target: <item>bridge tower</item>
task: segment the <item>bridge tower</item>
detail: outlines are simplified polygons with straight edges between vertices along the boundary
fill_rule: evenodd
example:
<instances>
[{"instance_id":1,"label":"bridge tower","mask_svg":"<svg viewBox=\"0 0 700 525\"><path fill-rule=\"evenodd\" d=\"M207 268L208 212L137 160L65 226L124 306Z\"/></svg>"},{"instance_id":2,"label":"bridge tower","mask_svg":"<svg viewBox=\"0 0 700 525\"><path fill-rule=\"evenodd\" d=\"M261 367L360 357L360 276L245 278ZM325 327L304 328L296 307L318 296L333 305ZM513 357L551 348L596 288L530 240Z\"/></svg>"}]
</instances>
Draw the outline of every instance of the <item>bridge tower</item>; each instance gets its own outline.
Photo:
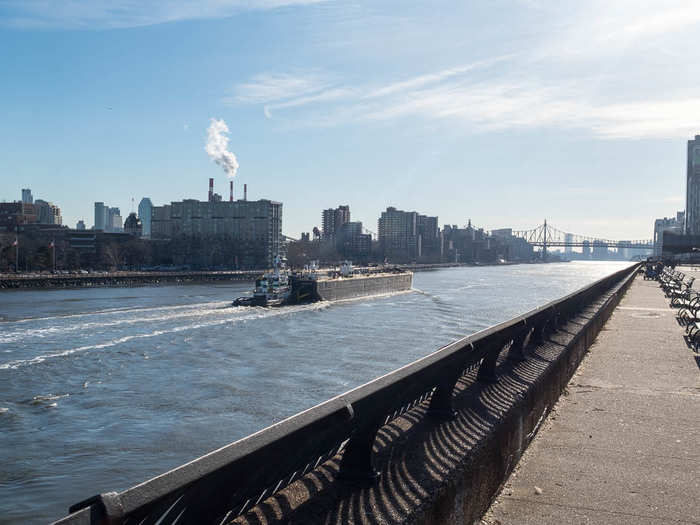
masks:
<instances>
[{"instance_id":1,"label":"bridge tower","mask_svg":"<svg viewBox=\"0 0 700 525\"><path fill-rule=\"evenodd\" d=\"M543 233L543 244L542 257L543 261L547 261L547 221L545 218L544 222Z\"/></svg>"}]
</instances>

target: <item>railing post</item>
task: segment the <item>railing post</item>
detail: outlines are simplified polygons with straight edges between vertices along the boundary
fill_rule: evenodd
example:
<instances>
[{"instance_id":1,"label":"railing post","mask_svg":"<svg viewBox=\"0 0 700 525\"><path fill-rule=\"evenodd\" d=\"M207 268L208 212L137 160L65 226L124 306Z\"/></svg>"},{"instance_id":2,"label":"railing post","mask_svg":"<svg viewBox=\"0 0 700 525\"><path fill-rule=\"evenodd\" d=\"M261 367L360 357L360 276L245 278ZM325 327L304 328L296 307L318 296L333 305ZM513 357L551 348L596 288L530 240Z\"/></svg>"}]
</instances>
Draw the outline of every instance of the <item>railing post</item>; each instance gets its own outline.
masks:
<instances>
[{"instance_id":1,"label":"railing post","mask_svg":"<svg viewBox=\"0 0 700 525\"><path fill-rule=\"evenodd\" d=\"M344 450L338 475L338 478L342 480L362 484L369 484L374 482L379 476L379 472L375 469L373 459L373 447L377 432L379 429L380 425L366 425L355 429L352 434L349 441Z\"/></svg>"},{"instance_id":2,"label":"railing post","mask_svg":"<svg viewBox=\"0 0 700 525\"><path fill-rule=\"evenodd\" d=\"M541 318L537 323L534 328L533 336L531 337L531 341L537 345L543 344L547 341L545 336L546 334L547 326L551 320L548 318Z\"/></svg>"},{"instance_id":3,"label":"railing post","mask_svg":"<svg viewBox=\"0 0 700 525\"><path fill-rule=\"evenodd\" d=\"M477 375L477 380L482 382L491 383L497 381L496 369L496 365L498 357L503 347L500 343L497 347L491 348L483 359L479 367Z\"/></svg>"},{"instance_id":4,"label":"railing post","mask_svg":"<svg viewBox=\"0 0 700 525\"><path fill-rule=\"evenodd\" d=\"M531 328L526 328L518 335L514 339L507 355L507 359L518 362L526 359L525 353L526 343L529 336L532 330Z\"/></svg>"},{"instance_id":5,"label":"railing post","mask_svg":"<svg viewBox=\"0 0 700 525\"><path fill-rule=\"evenodd\" d=\"M441 380L433 392L427 414L429 416L437 419L448 420L452 420L457 417L457 413L453 405L453 392L457 382L463 373L460 371L450 374Z\"/></svg>"},{"instance_id":6,"label":"railing post","mask_svg":"<svg viewBox=\"0 0 700 525\"><path fill-rule=\"evenodd\" d=\"M559 331L560 322L561 314L561 310L556 307L552 307L552 312L550 318L550 332L555 333Z\"/></svg>"}]
</instances>

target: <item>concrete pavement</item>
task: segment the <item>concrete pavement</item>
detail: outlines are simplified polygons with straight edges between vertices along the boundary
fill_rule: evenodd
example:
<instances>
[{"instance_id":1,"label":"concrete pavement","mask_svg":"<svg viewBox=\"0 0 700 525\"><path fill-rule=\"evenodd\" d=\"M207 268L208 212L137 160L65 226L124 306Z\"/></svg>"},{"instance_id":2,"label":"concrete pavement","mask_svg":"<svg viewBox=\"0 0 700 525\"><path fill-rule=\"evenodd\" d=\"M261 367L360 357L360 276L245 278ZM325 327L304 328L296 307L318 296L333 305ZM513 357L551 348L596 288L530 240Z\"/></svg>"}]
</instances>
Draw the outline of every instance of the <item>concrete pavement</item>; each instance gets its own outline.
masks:
<instances>
[{"instance_id":1,"label":"concrete pavement","mask_svg":"<svg viewBox=\"0 0 700 525\"><path fill-rule=\"evenodd\" d=\"M700 524L700 357L685 346L683 332L657 283L637 278L607 323L552 412L482 521L487 525L536 524Z\"/></svg>"}]
</instances>

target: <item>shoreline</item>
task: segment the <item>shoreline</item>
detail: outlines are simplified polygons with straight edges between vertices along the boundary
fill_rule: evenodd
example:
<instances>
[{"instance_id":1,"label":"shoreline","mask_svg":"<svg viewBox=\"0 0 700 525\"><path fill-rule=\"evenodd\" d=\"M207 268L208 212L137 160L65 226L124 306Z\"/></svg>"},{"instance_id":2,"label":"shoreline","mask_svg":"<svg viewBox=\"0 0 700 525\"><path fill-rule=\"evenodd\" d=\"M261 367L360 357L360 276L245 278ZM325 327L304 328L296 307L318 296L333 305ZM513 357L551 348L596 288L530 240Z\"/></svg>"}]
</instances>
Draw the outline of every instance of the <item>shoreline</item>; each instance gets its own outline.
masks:
<instances>
[{"instance_id":1,"label":"shoreline","mask_svg":"<svg viewBox=\"0 0 700 525\"><path fill-rule=\"evenodd\" d=\"M178 285L213 282L253 282L264 270L232 270L230 271L128 271L82 274L75 273L67 274L32 274L24 275L0 274L0 290L53 289L108 288L129 288L133 287ZM543 262L468 263L439 263L394 265L390 267L411 271L428 271L446 268L461 267L505 266L524 264L551 264L565 261L549 261Z\"/></svg>"}]
</instances>

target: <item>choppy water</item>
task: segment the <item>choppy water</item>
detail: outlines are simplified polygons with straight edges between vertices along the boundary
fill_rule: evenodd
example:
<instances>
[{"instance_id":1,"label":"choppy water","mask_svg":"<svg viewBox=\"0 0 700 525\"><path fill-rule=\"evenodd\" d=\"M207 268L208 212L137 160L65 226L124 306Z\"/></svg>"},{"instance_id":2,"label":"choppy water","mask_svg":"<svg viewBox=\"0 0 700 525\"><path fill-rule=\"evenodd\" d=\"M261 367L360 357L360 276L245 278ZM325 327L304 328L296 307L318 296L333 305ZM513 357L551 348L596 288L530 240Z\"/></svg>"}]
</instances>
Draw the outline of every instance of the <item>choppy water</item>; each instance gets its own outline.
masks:
<instances>
[{"instance_id":1,"label":"choppy water","mask_svg":"<svg viewBox=\"0 0 700 525\"><path fill-rule=\"evenodd\" d=\"M414 278L415 291L386 297L270 309L229 307L230 301L251 285L238 283L116 289L95 289L0 292L0 523L44 523L64 515L69 505L95 494L128 487L333 396L424 355L450 341L509 318L561 296L623 267L624 263L578 262L562 264L459 268L417 273Z\"/></svg>"}]
</instances>

